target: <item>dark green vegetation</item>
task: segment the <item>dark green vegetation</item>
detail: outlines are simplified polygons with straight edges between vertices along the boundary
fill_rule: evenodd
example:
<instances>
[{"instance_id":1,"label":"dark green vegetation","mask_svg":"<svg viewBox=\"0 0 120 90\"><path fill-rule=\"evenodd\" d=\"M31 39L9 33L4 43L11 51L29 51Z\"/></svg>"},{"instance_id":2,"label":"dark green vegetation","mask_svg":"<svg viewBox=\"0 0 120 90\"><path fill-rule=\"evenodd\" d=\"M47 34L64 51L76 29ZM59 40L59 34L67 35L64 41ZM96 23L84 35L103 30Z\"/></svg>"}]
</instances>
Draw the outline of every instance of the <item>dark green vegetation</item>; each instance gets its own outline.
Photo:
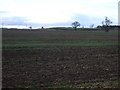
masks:
<instances>
[{"instance_id":1,"label":"dark green vegetation","mask_svg":"<svg viewBox=\"0 0 120 90\"><path fill-rule=\"evenodd\" d=\"M3 87L34 88L46 87L49 88L56 87L60 88L73 87L77 88L84 87L102 87L102 88L106 87L111 88L118 87L117 79L118 75L118 32L116 31L111 31L107 33L104 31L77 31L56 30L50 29L48 30L44 29L42 30L4 30L3 33L3 55L2 59L3 69Z\"/></svg>"}]
</instances>

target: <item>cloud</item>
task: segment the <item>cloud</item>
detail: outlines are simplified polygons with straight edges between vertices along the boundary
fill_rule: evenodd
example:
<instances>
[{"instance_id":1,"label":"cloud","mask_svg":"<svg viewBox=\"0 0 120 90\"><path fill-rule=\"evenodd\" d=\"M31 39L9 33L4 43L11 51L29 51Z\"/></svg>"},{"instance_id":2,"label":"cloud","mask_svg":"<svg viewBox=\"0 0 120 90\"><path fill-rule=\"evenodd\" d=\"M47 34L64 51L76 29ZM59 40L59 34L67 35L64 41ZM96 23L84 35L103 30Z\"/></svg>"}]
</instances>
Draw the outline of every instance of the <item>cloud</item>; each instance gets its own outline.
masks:
<instances>
[{"instance_id":1,"label":"cloud","mask_svg":"<svg viewBox=\"0 0 120 90\"><path fill-rule=\"evenodd\" d=\"M70 26L71 24L71 22L65 22L51 23L43 23L45 22L41 23L38 22L34 23L36 22L31 22L31 20L29 18L25 17L15 16L11 16L13 17L2 17L2 21L3 25L7 27L8 26L13 26L11 25L16 26L28 26L26 27L32 26L34 28L41 28L43 25L43 27L47 27L60 26Z\"/></svg>"},{"instance_id":2,"label":"cloud","mask_svg":"<svg viewBox=\"0 0 120 90\"><path fill-rule=\"evenodd\" d=\"M0 10L0 17L1 17L6 14L8 13L8 11L4 11Z\"/></svg>"},{"instance_id":3,"label":"cloud","mask_svg":"<svg viewBox=\"0 0 120 90\"><path fill-rule=\"evenodd\" d=\"M118 25L120 25L120 2L119 0L118 7Z\"/></svg>"},{"instance_id":4,"label":"cloud","mask_svg":"<svg viewBox=\"0 0 120 90\"><path fill-rule=\"evenodd\" d=\"M28 21L27 25L32 26L34 28L41 28L42 26L47 28L50 27L71 27L71 22L64 22L52 23L29 23Z\"/></svg>"},{"instance_id":5,"label":"cloud","mask_svg":"<svg viewBox=\"0 0 120 90\"><path fill-rule=\"evenodd\" d=\"M80 25L88 26L88 27L92 24L98 25L96 24L101 24L101 21L104 20L104 17L107 16L113 21L113 23L117 24L118 18L117 9L118 9L117 5L119 0L90 0L92 1L84 0L0 0L0 16L4 16L3 22L9 25L30 25L35 27L44 26L48 27L51 26L71 26L71 23L77 20L78 21L82 24ZM5 11L2 11L3 10Z\"/></svg>"},{"instance_id":6,"label":"cloud","mask_svg":"<svg viewBox=\"0 0 120 90\"><path fill-rule=\"evenodd\" d=\"M7 13L7 11L0 11L0 15L1 14Z\"/></svg>"},{"instance_id":7,"label":"cloud","mask_svg":"<svg viewBox=\"0 0 120 90\"><path fill-rule=\"evenodd\" d=\"M6 25L25 25L27 23L28 19L25 17L13 16L11 17L3 17L2 19L2 23Z\"/></svg>"},{"instance_id":8,"label":"cloud","mask_svg":"<svg viewBox=\"0 0 120 90\"><path fill-rule=\"evenodd\" d=\"M98 24L101 24L101 19L102 21L101 17L98 17L98 18L94 16L86 15L77 13L73 15L71 19L71 21L76 21L81 22L79 23L83 26L85 26L89 27L90 25L95 24L96 27Z\"/></svg>"},{"instance_id":9,"label":"cloud","mask_svg":"<svg viewBox=\"0 0 120 90\"><path fill-rule=\"evenodd\" d=\"M87 27L88 27L93 24L94 24L95 27L99 25L103 25L101 23L105 18L106 17L105 15L97 16L99 15L90 15L84 14L77 13L73 14L73 16L71 17L71 21L79 21L81 25L83 25ZM107 16L109 18L113 23L111 24L115 25L119 22L116 21L118 21L117 18L111 17L112 16Z\"/></svg>"},{"instance_id":10,"label":"cloud","mask_svg":"<svg viewBox=\"0 0 120 90\"><path fill-rule=\"evenodd\" d=\"M100 17L87 15L76 13L71 16L71 20L70 20L66 22L51 23L36 23L30 22L29 18L16 16L8 17L3 17L2 20L4 27L5 25L8 26L22 26L26 27L27 25L27 27L32 26L34 28L41 28L42 26L45 27L61 27L59 26L63 27L66 26L67 27L71 27L71 24L75 21L76 21L80 22L81 26L82 28L82 26L86 27L90 27L90 25L94 24L94 28L95 27L99 25L101 25L101 23L104 19L104 17ZM110 19L112 20L111 17Z\"/></svg>"}]
</instances>

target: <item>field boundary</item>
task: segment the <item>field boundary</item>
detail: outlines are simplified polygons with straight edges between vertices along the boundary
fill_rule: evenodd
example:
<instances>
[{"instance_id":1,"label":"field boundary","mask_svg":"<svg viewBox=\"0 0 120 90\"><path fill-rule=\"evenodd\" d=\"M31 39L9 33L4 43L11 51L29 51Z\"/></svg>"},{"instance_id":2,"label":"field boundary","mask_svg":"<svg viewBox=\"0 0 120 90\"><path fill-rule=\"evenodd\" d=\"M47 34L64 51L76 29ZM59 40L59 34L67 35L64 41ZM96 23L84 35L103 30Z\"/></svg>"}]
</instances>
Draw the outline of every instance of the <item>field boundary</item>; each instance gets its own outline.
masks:
<instances>
[{"instance_id":1,"label":"field boundary","mask_svg":"<svg viewBox=\"0 0 120 90\"><path fill-rule=\"evenodd\" d=\"M118 42L83 42L79 43L15 43L7 44L3 44L2 47L29 47L42 46L115 46L120 45Z\"/></svg>"}]
</instances>

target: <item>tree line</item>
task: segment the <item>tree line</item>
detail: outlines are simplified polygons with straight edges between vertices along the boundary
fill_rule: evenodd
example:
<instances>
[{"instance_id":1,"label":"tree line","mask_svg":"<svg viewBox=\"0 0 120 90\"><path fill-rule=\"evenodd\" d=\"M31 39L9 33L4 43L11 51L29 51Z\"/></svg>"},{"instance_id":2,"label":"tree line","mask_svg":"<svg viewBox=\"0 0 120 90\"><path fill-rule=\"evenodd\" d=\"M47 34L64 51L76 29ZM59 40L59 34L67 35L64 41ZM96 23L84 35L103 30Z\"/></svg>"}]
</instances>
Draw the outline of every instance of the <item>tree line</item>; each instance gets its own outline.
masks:
<instances>
[{"instance_id":1,"label":"tree line","mask_svg":"<svg viewBox=\"0 0 120 90\"><path fill-rule=\"evenodd\" d=\"M110 31L109 30L109 28L108 28L112 22L109 18L108 20L108 16L107 18L106 16L104 21L102 21L103 29L105 29L106 32ZM77 21L76 21L72 23L72 26L76 31L78 26L79 28L81 24ZM89 27L93 28L94 24L93 24Z\"/></svg>"}]
</instances>

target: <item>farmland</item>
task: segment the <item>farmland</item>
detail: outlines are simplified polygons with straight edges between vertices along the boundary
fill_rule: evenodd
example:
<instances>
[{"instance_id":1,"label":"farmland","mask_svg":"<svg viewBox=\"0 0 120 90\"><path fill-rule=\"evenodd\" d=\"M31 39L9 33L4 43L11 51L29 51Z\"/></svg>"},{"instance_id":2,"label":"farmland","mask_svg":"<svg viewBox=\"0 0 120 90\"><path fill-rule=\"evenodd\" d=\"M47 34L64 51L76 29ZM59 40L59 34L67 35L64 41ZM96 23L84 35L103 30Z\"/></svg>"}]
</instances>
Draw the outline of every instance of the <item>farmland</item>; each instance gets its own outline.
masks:
<instances>
[{"instance_id":1,"label":"farmland","mask_svg":"<svg viewBox=\"0 0 120 90\"><path fill-rule=\"evenodd\" d=\"M44 29L42 30L3 30L2 35L2 66L3 72L2 70L3 77L2 75L3 83L3 88L38 88L45 87L49 88L54 87L75 87L79 88L84 86L85 87L118 87L117 83L113 83L113 82L117 82L118 78L118 44L119 46L118 39L118 31L112 31L108 32L102 31L95 31L65 30ZM88 83L93 83L95 84L84 85L82 85ZM110 83L106 84L102 83L107 82L110 81Z\"/></svg>"}]
</instances>

